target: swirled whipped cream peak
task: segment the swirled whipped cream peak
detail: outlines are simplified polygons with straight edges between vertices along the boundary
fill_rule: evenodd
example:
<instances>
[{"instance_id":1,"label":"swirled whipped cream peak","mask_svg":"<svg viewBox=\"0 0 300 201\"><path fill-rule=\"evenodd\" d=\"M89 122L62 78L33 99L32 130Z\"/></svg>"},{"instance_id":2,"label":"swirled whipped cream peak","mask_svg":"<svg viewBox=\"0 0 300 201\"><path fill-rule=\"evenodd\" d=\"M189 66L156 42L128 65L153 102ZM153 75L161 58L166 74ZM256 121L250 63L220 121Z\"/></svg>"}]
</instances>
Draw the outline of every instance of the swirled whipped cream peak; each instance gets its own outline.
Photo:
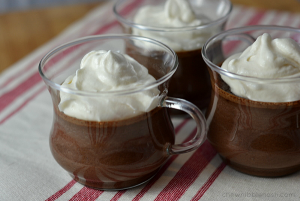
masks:
<instances>
[{"instance_id":1,"label":"swirled whipped cream peak","mask_svg":"<svg viewBox=\"0 0 300 201\"><path fill-rule=\"evenodd\" d=\"M207 23L211 20L203 16L196 16L191 7L189 1L185 0L167 0L164 5L155 5L157 6L150 5L144 6L140 8L134 17L133 21L138 24L139 24L151 27L168 28L182 28L192 26L199 26ZM134 35L138 35L153 38L164 43L169 46L176 51L182 51L187 50L200 49L205 42L212 34L212 30L208 30L177 31L171 32L142 30L142 29L133 28L132 32Z\"/></svg>"},{"instance_id":2,"label":"swirled whipped cream peak","mask_svg":"<svg viewBox=\"0 0 300 201\"><path fill-rule=\"evenodd\" d=\"M285 78L300 77L300 47L298 43L292 39L288 38L280 38L272 39L270 35L266 33L260 36L259 36L253 44L247 48L244 52L235 54L226 59L221 67L233 73L241 75L259 78ZM238 96L257 101L268 102L287 102L300 100L300 92L299 94L300 83L281 83L265 84L234 79L222 75L222 79L230 86L231 92Z\"/></svg>"},{"instance_id":3,"label":"swirled whipped cream peak","mask_svg":"<svg viewBox=\"0 0 300 201\"><path fill-rule=\"evenodd\" d=\"M165 5L164 9L161 15L164 15L165 19L166 20L160 20L162 26L177 27L192 26L199 25L201 24L201 20L196 18L196 17L188 1L184 0L168 0Z\"/></svg>"},{"instance_id":4,"label":"swirled whipped cream peak","mask_svg":"<svg viewBox=\"0 0 300 201\"><path fill-rule=\"evenodd\" d=\"M148 73L148 69L129 56L118 52L110 51L101 50L90 52L83 57L80 66L76 73L70 76L63 82L62 86L68 88L80 91L93 92L99 92L118 91L146 85L155 82L155 78ZM103 96L92 96L74 95L74 94L61 91L60 96L59 110L69 116L84 120L97 121L107 121L125 119L152 110L158 105L160 91L156 88L151 89L127 95L113 96L109 95Z\"/></svg>"}]
</instances>

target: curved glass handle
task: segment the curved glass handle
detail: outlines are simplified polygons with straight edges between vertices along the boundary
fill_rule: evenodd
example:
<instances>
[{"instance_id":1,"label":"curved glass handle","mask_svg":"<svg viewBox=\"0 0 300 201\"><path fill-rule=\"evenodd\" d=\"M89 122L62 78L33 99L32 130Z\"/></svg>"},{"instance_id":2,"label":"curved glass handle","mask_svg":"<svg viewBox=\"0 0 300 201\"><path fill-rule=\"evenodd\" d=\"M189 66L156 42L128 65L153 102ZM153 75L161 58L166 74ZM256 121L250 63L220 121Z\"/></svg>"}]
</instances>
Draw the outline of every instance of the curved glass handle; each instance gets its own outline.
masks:
<instances>
[{"instance_id":1,"label":"curved glass handle","mask_svg":"<svg viewBox=\"0 0 300 201\"><path fill-rule=\"evenodd\" d=\"M204 141L206 139L207 127L206 121L204 116L200 110L193 104L185 100L177 98L170 97L166 97L161 101L161 106L164 107L181 110L187 113L195 120L197 128L197 131L193 139L185 143L180 144L170 145L167 151L171 155L184 153L192 151L199 147Z\"/></svg>"}]
</instances>

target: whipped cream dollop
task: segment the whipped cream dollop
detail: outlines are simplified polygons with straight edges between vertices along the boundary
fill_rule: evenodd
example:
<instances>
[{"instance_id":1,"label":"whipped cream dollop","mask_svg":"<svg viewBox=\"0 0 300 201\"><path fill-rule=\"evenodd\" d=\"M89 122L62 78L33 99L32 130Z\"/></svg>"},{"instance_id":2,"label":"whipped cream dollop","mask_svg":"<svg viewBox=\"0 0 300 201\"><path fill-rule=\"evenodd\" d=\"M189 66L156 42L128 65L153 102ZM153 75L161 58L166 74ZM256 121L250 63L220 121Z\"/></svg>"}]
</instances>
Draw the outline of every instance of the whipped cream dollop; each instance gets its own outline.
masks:
<instances>
[{"instance_id":1,"label":"whipped cream dollop","mask_svg":"<svg viewBox=\"0 0 300 201\"><path fill-rule=\"evenodd\" d=\"M193 11L190 4L188 0L167 0L164 5L152 6L148 5L140 8L134 17L133 21L138 24L144 25L149 27L172 28L179 28L193 26L199 26L207 23L211 21L203 16L196 16ZM204 30L178 31L152 31L133 28L133 34L152 38L162 42L167 45L171 48L176 51L192 50L201 48L205 42L213 33L212 29L208 28Z\"/></svg>"},{"instance_id":2,"label":"whipped cream dollop","mask_svg":"<svg viewBox=\"0 0 300 201\"><path fill-rule=\"evenodd\" d=\"M270 35L265 32L263 35L259 36L253 44L247 48L244 52L235 54L226 59L222 65L222 68L234 73L241 75L260 78L285 78L300 77L300 47L298 43L292 39L288 38L280 38L272 39ZM237 79L233 79L226 76L222 75L222 79L230 86L231 92L238 96L257 101L270 102L287 102L300 100L300 95L299 91L300 87L300 83L281 83L265 84L253 82L243 81Z\"/></svg>"},{"instance_id":3,"label":"whipped cream dollop","mask_svg":"<svg viewBox=\"0 0 300 201\"><path fill-rule=\"evenodd\" d=\"M129 56L118 52L110 51L101 50L90 52L83 57L80 66L76 73L70 76L63 82L62 86L79 91L96 92L118 91L145 85L155 82L155 78L148 73L148 69ZM119 120L137 115L143 112L147 112L155 108L158 104L160 91L156 88L151 89L127 95L113 96L109 95L105 96L90 96L74 95L74 94L61 91L60 96L59 110L70 116L80 119L94 121L102 121Z\"/></svg>"}]
</instances>

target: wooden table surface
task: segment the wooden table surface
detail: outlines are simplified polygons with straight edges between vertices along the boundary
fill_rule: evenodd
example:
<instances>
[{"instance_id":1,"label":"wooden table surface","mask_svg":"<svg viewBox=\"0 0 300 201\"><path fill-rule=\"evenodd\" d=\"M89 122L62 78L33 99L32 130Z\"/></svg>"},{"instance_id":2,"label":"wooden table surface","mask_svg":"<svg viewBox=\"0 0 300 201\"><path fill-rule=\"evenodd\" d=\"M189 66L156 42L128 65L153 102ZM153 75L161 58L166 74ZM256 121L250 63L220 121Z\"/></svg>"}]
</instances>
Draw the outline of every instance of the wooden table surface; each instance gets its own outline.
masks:
<instances>
[{"instance_id":1,"label":"wooden table surface","mask_svg":"<svg viewBox=\"0 0 300 201\"><path fill-rule=\"evenodd\" d=\"M74 5L68 6L52 7L35 10L31 10L7 13L0 15L0 73L11 65L60 33L72 23L81 18L92 9L102 4L101 2L99 3ZM263 9L272 9L281 10L300 13L300 0L230 0L235 5L241 5L252 6Z\"/></svg>"}]
</instances>

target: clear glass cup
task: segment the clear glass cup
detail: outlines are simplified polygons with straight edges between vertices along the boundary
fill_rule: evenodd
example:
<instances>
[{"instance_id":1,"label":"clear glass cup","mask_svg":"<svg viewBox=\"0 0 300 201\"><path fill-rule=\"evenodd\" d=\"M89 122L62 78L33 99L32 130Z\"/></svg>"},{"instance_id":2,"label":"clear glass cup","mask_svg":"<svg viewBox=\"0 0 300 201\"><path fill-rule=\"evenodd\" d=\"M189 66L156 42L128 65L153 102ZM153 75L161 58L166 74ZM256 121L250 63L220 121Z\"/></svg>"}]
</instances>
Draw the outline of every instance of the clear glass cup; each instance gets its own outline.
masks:
<instances>
[{"instance_id":1,"label":"clear glass cup","mask_svg":"<svg viewBox=\"0 0 300 201\"><path fill-rule=\"evenodd\" d=\"M300 170L300 120L299 116L300 112L300 100L288 102L269 102L255 101L240 97L232 93L230 88L223 80L223 78L229 78L240 81L247 86L260 87L284 87L288 88L295 84L300 84L300 77L270 79L239 75L220 68L221 64L231 55L243 51L256 40L256 38L264 33L269 33L272 38L289 38L293 39L300 44L300 30L288 27L268 26L250 26L225 31L210 38L204 46L202 54L204 60L209 67L212 85L212 99L207 114L207 122L209 126L208 136L208 140L218 152L223 159L233 168L244 173L252 175L268 177L274 177L286 175Z\"/></svg>"},{"instance_id":2,"label":"clear glass cup","mask_svg":"<svg viewBox=\"0 0 300 201\"><path fill-rule=\"evenodd\" d=\"M211 90L210 79L207 67L201 56L202 47L207 39L223 30L232 9L232 3L228 0L188 0L196 16L208 19L209 22L199 26L173 27L155 27L144 24L138 24L134 22L134 17L140 8L149 5L161 5L165 4L166 0L119 0L114 7L114 13L119 22L123 25L124 31L126 33L152 38L164 43L173 49L176 53L178 57L179 65L178 69L170 81L169 94L176 97L185 99L192 102L200 109L205 109L209 103L211 95ZM177 40L184 40L181 44L177 44ZM173 115L178 113L171 111Z\"/></svg>"},{"instance_id":3,"label":"clear glass cup","mask_svg":"<svg viewBox=\"0 0 300 201\"><path fill-rule=\"evenodd\" d=\"M170 48L155 40L129 35L104 35L102 36L92 36L79 39L57 47L47 54L41 61L39 65L39 72L47 86L52 98L54 111L54 115L52 127L50 134L50 147L55 160L77 181L87 186L99 189L125 189L139 185L151 179L170 155L190 152L200 146L206 138L206 123L205 118L197 107L184 100L167 96L169 80L176 70L178 65L177 56ZM134 58L148 69L149 73L156 78L155 82L142 86L119 91L97 92L92 92L73 90L61 86L65 79L79 68L82 57L92 50L112 50L127 54ZM58 106L61 92L70 93L81 98L90 98L102 100L109 98L109 100L120 99L154 88L158 88L160 92L158 105L153 110L125 119L97 122L79 119L67 115L60 111ZM197 132L191 141L180 144L175 144L174 128L166 108L174 108L186 112L195 120L197 127ZM153 48L156 50L154 55Z\"/></svg>"}]
</instances>

